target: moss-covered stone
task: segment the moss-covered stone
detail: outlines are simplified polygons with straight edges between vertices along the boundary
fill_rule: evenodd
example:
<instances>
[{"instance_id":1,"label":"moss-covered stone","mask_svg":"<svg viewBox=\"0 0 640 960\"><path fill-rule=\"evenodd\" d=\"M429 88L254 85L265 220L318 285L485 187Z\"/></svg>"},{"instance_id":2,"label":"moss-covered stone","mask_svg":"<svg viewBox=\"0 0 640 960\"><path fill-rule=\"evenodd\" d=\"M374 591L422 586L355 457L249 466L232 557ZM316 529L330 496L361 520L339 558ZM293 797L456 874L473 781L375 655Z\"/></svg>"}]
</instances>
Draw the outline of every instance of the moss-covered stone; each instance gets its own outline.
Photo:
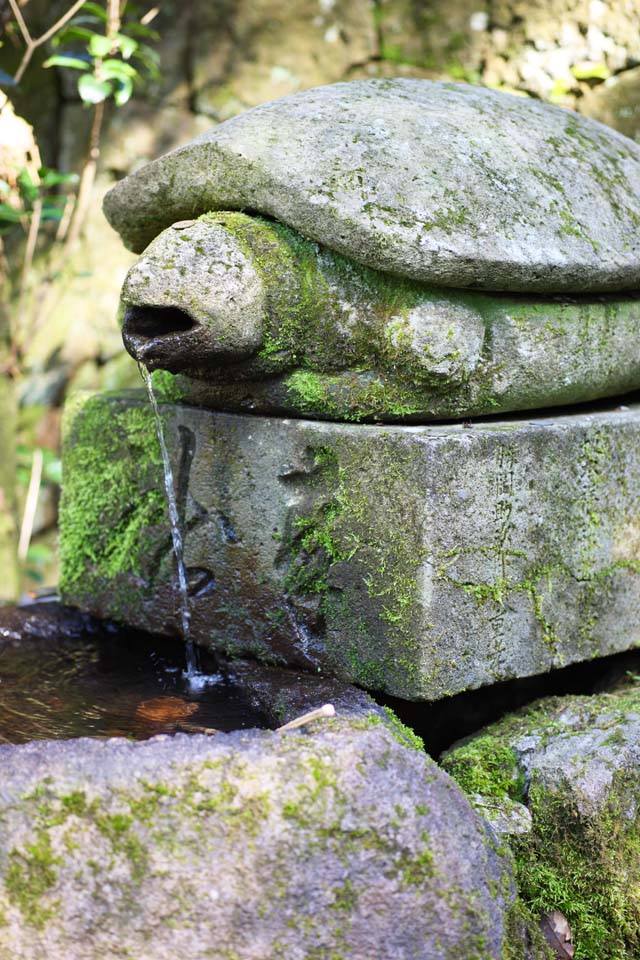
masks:
<instances>
[{"instance_id":1,"label":"moss-covered stone","mask_svg":"<svg viewBox=\"0 0 640 960\"><path fill-rule=\"evenodd\" d=\"M67 407L62 500L60 510L60 522L65 532L61 540L62 592L77 595L79 604L83 596L90 595L92 578L103 578L114 586L128 575L138 576L141 570L141 557L149 543L150 532L159 527L165 533L168 520L161 480L161 457L151 407L117 402L105 405L102 399L88 395L78 395ZM145 583L138 579L138 590L144 591Z\"/></svg>"},{"instance_id":2,"label":"moss-covered stone","mask_svg":"<svg viewBox=\"0 0 640 960\"><path fill-rule=\"evenodd\" d=\"M130 246L140 252L165 226L210 210L253 210L288 224L299 233L369 267L444 286L543 292L636 289L640 273L637 240L640 153L635 143L589 120L531 99L511 97L486 88L399 78L365 80L319 87L250 110L118 182L105 200L105 213Z\"/></svg>"},{"instance_id":3,"label":"moss-covered stone","mask_svg":"<svg viewBox=\"0 0 640 960\"><path fill-rule=\"evenodd\" d=\"M182 374L176 386L182 400L219 408L284 413L347 421L407 421L466 416L566 404L624 392L640 386L640 365L635 351L626 349L640 319L640 302L635 295L567 300L449 290L371 269L315 244L281 223L236 212L214 212L167 229L154 240L128 274L122 290L123 333L126 346L146 366Z\"/></svg>"},{"instance_id":4,"label":"moss-covered stone","mask_svg":"<svg viewBox=\"0 0 640 960\"><path fill-rule=\"evenodd\" d=\"M231 416L163 402L161 411L171 455L184 534L193 639L230 653L325 672L410 699L433 699L513 676L524 676L636 645L640 602L636 509L640 488L638 413L635 408L531 422L494 422L465 426L379 427ZM156 454L145 460L145 444L155 444L146 398L118 396L94 398L67 431L62 533L64 598L91 611L162 633L179 632L170 539L163 507L162 472Z\"/></svg>"},{"instance_id":5,"label":"moss-covered stone","mask_svg":"<svg viewBox=\"0 0 640 960\"><path fill-rule=\"evenodd\" d=\"M471 796L477 797L481 810L489 798L524 800L531 816L531 829L507 835L515 858L522 907L533 924L544 913L559 909L568 919L573 930L576 960L624 960L639 953L640 871L640 686L632 682L616 693L587 697L564 697L542 701L495 724L445 756L443 766Z\"/></svg>"},{"instance_id":6,"label":"moss-covered stone","mask_svg":"<svg viewBox=\"0 0 640 960\"><path fill-rule=\"evenodd\" d=\"M408 748L386 722L338 718L292 734L246 731L215 738L176 736L135 744L124 741L73 741L5 748L0 753L3 793L0 809L0 953L15 960L39 960L45 942L47 960L110 960L115 956L169 956L181 951L194 960L215 957L354 960L391 953L400 960L414 960L425 952L439 960L503 960L507 918L515 895L509 859L495 848L492 835L458 789L423 752Z\"/></svg>"}]
</instances>

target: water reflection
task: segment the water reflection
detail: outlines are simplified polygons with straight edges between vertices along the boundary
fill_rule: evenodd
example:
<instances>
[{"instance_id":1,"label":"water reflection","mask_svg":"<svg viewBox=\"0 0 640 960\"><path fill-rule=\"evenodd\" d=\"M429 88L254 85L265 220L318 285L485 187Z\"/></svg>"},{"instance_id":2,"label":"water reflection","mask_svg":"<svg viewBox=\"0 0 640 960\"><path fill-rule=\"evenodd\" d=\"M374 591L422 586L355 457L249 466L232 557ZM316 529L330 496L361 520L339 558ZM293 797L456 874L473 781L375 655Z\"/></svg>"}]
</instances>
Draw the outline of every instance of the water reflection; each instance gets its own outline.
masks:
<instances>
[{"instance_id":1,"label":"water reflection","mask_svg":"<svg viewBox=\"0 0 640 960\"><path fill-rule=\"evenodd\" d=\"M223 731L262 725L261 717L248 704L241 691L219 674L212 674L207 684L194 688L184 677L184 648L182 644L128 631L53 638L26 638L22 641L0 644L0 742L21 743L35 739L63 739L81 736L117 736L145 739L156 734L211 728ZM206 662L206 653L201 668L215 670L215 664Z\"/></svg>"}]
</instances>

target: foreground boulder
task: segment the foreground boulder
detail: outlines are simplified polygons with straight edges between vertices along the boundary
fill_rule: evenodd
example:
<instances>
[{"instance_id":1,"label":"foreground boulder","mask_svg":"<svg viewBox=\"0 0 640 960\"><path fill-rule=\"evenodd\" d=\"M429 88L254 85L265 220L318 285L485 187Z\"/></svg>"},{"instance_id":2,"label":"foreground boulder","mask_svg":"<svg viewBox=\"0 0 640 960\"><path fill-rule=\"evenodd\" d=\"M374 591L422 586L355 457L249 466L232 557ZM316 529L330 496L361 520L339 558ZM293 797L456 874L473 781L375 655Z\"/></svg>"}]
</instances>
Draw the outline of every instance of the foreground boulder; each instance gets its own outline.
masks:
<instances>
[{"instance_id":1,"label":"foreground boulder","mask_svg":"<svg viewBox=\"0 0 640 960\"><path fill-rule=\"evenodd\" d=\"M575 937L575 960L623 960L640 954L640 689L636 684L613 693L584 697L574 696L544 700L497 723L451 751L442 763L472 797L478 806L508 838L516 856L519 891L532 920L556 910L567 916Z\"/></svg>"},{"instance_id":2,"label":"foreground boulder","mask_svg":"<svg viewBox=\"0 0 640 960\"><path fill-rule=\"evenodd\" d=\"M509 861L497 851L494 836L453 782L423 753L407 746L402 733L374 715L360 721L330 721L310 734L255 731L209 737L179 735L142 742L79 740L0 748L0 956L17 960L98 960L131 957L147 960L223 958L230 960L301 960L312 957L351 960L446 960L502 958L507 938L506 917L513 895Z\"/></svg>"}]
</instances>

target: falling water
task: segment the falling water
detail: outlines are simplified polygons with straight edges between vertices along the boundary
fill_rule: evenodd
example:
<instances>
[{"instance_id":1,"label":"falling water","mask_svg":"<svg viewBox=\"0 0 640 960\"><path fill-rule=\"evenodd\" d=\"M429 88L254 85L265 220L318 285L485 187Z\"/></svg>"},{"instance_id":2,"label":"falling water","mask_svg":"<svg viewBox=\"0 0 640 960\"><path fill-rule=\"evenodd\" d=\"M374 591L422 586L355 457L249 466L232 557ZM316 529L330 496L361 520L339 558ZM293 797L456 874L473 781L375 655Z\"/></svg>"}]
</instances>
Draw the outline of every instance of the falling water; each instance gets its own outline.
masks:
<instances>
[{"instance_id":1,"label":"falling water","mask_svg":"<svg viewBox=\"0 0 640 960\"><path fill-rule=\"evenodd\" d=\"M177 506L172 469L164 435L164 431L157 400L153 388L151 374L143 364L139 364L141 374L145 382L150 402L154 412L156 431L162 455L166 495L171 531L172 541L178 576L179 599L181 626L186 649L186 675L189 680L201 675L197 649L190 636L190 610L184 559L184 549Z\"/></svg>"}]
</instances>

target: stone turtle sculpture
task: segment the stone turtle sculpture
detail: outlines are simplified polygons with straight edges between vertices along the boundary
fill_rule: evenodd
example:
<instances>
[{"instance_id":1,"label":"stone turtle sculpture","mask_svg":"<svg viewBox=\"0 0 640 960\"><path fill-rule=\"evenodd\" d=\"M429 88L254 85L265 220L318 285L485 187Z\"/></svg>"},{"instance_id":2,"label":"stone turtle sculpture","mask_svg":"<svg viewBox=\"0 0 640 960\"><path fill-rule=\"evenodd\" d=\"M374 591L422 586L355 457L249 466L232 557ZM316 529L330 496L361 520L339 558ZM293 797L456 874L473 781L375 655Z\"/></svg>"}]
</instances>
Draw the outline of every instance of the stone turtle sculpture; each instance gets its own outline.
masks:
<instances>
[{"instance_id":1,"label":"stone turtle sculpture","mask_svg":"<svg viewBox=\"0 0 640 960\"><path fill-rule=\"evenodd\" d=\"M148 366L185 374L179 385L185 399L223 409L302 414L331 419L418 420L467 416L572 403L623 393L640 387L640 356L635 347L640 310L636 289L640 286L640 146L596 122L538 102L465 85L400 79L358 81L310 90L255 108L158 160L116 185L104 201L107 216L131 248L145 251L123 286L124 340L130 352Z\"/></svg>"}]
</instances>

